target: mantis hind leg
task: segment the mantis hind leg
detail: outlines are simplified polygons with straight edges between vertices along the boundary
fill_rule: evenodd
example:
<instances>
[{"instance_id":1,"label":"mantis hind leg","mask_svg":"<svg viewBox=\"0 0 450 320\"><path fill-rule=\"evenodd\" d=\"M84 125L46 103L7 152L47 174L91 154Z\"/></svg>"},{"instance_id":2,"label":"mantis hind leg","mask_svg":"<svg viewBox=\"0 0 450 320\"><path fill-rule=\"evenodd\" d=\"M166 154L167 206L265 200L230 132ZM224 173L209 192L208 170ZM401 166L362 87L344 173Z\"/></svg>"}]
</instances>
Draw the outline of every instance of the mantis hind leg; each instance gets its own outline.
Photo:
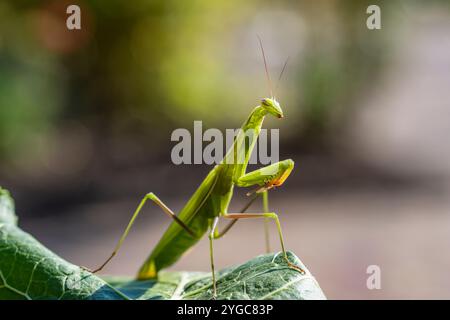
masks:
<instances>
[{"instance_id":1,"label":"mantis hind leg","mask_svg":"<svg viewBox=\"0 0 450 320\"><path fill-rule=\"evenodd\" d=\"M213 241L215 237L215 234L217 227L219 219L217 216L213 221L210 232L209 236L210 252L210 259L212 276L213 292L213 299L216 299L217 295L217 290L215 273L214 256L213 245Z\"/></svg>"},{"instance_id":2,"label":"mantis hind leg","mask_svg":"<svg viewBox=\"0 0 450 320\"><path fill-rule=\"evenodd\" d=\"M232 213L227 214L223 216L224 218L233 219L256 218L261 218L270 219L274 220L277 226L278 233L280 241L280 243L284 258L289 267L298 271L302 274L305 274L305 271L301 268L295 265L289 261L285 247L284 241L282 233L281 225L277 214L273 212L268 212L266 213L254 213L250 214Z\"/></svg>"},{"instance_id":3,"label":"mantis hind leg","mask_svg":"<svg viewBox=\"0 0 450 320\"><path fill-rule=\"evenodd\" d=\"M164 204L156 195L152 193L148 193L141 201L134 213L127 226L124 232L120 238L113 251L106 261L97 268L93 270L85 269L93 273L101 271L113 258L117 253L121 247L128 234L136 219L141 211L147 200L151 200L161 208L167 215L173 219L184 229L192 236L195 237L195 233L175 215L175 213Z\"/></svg>"}]
</instances>

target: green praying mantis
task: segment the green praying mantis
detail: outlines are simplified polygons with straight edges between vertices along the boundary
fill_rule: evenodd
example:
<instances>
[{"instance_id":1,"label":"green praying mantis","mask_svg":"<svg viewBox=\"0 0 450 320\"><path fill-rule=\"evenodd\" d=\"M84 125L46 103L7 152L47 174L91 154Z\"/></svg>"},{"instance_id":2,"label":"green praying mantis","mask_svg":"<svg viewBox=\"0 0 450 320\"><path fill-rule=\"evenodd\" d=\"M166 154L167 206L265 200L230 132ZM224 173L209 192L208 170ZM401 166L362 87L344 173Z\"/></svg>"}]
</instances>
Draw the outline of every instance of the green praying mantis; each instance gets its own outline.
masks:
<instances>
[{"instance_id":1,"label":"green praying mantis","mask_svg":"<svg viewBox=\"0 0 450 320\"><path fill-rule=\"evenodd\" d=\"M248 173L246 171L250 156L260 132L265 117L269 115L279 118L283 118L283 111L271 91L271 98L262 99L260 104L254 108L235 137L232 145L229 149L221 162L212 169L185 205L177 215L153 193L149 193L142 199L110 257L99 267L91 272L99 272L115 256L128 234L137 217L148 200L154 202L166 214L173 220L151 253L138 272L137 278L141 280L156 278L159 271L174 264L185 252L193 246L208 232L212 278L213 299L217 292L213 244L215 240L221 238L239 219L264 218L266 222L270 220L275 221L284 258L289 267L303 274L304 270L289 261L286 251L279 219L277 213L268 211L268 191L283 184L294 168L294 162L290 159L285 160L269 165ZM232 198L235 186L240 187L257 187L254 196L240 213L228 213L228 208ZM244 213L259 195L262 196L264 208L263 213ZM259 39L270 89L271 84L262 42ZM230 220L223 230L219 231L218 224L220 219ZM266 225L266 245L268 244L267 223ZM286 62L280 76L286 66Z\"/></svg>"}]
</instances>

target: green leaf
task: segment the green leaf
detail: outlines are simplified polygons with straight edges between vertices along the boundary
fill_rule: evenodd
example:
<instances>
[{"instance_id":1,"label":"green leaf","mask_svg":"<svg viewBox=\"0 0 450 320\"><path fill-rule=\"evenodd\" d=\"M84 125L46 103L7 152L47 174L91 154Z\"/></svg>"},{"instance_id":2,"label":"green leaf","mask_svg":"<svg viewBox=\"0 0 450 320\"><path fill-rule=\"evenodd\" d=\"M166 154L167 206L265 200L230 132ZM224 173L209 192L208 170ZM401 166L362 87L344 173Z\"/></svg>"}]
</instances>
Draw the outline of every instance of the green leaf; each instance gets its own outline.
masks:
<instances>
[{"instance_id":1,"label":"green leaf","mask_svg":"<svg viewBox=\"0 0 450 320\"><path fill-rule=\"evenodd\" d=\"M17 223L17 218L15 214L14 207L14 202L10 195L8 191L0 187L0 224L4 223L16 225Z\"/></svg>"},{"instance_id":2,"label":"green leaf","mask_svg":"<svg viewBox=\"0 0 450 320\"><path fill-rule=\"evenodd\" d=\"M17 227L13 201L6 190L0 189L0 299L106 299L212 299L212 282L210 273L188 272L160 272L158 280L138 281L127 278L105 278L106 281L64 260L46 248L30 235ZM288 252L289 260L305 270L307 274L303 275L287 266L282 254L270 254L259 256L241 265L218 271L217 280L218 299L326 299L317 282L300 260L292 253Z\"/></svg>"},{"instance_id":3,"label":"green leaf","mask_svg":"<svg viewBox=\"0 0 450 320\"><path fill-rule=\"evenodd\" d=\"M50 251L31 236L18 228L15 223L17 220L14 213L13 201L5 190L0 190L0 299L27 299L31 300L38 299L123 299L124 295L117 291L103 280L76 266L67 262Z\"/></svg>"},{"instance_id":4,"label":"green leaf","mask_svg":"<svg viewBox=\"0 0 450 320\"><path fill-rule=\"evenodd\" d=\"M217 279L217 299L223 299L227 300L234 299L252 300L291 299L301 300L312 299L326 299L316 280L296 256L288 251L289 260L307 271L305 275L300 274L299 272L288 267L281 253L261 255L241 265L225 269L219 272ZM106 279L114 286L133 299L212 299L212 282L210 273L166 272L161 272L158 281L134 281L129 279L113 278Z\"/></svg>"}]
</instances>

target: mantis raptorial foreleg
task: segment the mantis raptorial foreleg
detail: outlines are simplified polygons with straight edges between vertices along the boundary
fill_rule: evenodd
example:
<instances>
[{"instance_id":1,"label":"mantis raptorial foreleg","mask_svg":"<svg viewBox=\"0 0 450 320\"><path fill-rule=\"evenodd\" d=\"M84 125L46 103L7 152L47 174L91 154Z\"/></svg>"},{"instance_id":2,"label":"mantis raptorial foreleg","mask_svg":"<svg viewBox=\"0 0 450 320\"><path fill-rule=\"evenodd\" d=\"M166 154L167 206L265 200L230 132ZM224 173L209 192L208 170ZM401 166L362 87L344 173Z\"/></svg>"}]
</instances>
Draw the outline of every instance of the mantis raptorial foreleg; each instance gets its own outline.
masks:
<instances>
[{"instance_id":1,"label":"mantis raptorial foreleg","mask_svg":"<svg viewBox=\"0 0 450 320\"><path fill-rule=\"evenodd\" d=\"M257 185L258 189L254 192L258 193L262 193L263 203L263 209L264 213L269 213L268 196L268 190L274 187L281 185L290 173L294 165L289 169L281 165L284 161L278 162L247 173L238 178L236 182L237 186L246 187ZM271 252L270 243L268 218L264 218L264 223L265 239L266 251L267 253Z\"/></svg>"},{"instance_id":2,"label":"mantis raptorial foreleg","mask_svg":"<svg viewBox=\"0 0 450 320\"><path fill-rule=\"evenodd\" d=\"M195 232L191 230L188 226L179 219L172 210L165 205L156 195L152 193L148 193L142 200L134 213L127 226L124 232L120 238L113 252L104 263L94 270L90 272L95 273L101 271L111 260L117 253L121 247L128 234L136 219L141 211L147 200L151 200L156 204L171 218L175 221L187 232L193 237L196 237Z\"/></svg>"},{"instance_id":3,"label":"mantis raptorial foreleg","mask_svg":"<svg viewBox=\"0 0 450 320\"><path fill-rule=\"evenodd\" d=\"M305 271L297 266L291 263L288 259L287 254L285 248L284 241L282 233L281 225L277 214L273 212L268 212L270 213L253 213L249 214L233 213L229 213L223 216L224 218L233 219L256 218L262 218L271 219L275 220L277 227L282 251L285 259L289 267L290 267L302 273L303 274L305 274Z\"/></svg>"},{"instance_id":4,"label":"mantis raptorial foreleg","mask_svg":"<svg viewBox=\"0 0 450 320\"><path fill-rule=\"evenodd\" d=\"M263 209L264 213L269 213L268 198L268 189L269 189L276 185L276 181L272 181L270 178L272 176L278 176L279 171L286 170L280 166L280 162L268 166L260 168L256 170L250 172L240 177L236 182L237 185L241 187L247 187L255 185L259 186L263 185L263 187L258 188L257 195L262 193L263 205ZM265 218L264 221L265 237L266 251L267 253L271 252L270 243L268 218ZM224 229L215 233L214 238L215 240L225 235L237 221L237 218L226 225ZM244 213L250 206L257 197L258 196L254 196L254 198L242 209L240 213Z\"/></svg>"}]
</instances>

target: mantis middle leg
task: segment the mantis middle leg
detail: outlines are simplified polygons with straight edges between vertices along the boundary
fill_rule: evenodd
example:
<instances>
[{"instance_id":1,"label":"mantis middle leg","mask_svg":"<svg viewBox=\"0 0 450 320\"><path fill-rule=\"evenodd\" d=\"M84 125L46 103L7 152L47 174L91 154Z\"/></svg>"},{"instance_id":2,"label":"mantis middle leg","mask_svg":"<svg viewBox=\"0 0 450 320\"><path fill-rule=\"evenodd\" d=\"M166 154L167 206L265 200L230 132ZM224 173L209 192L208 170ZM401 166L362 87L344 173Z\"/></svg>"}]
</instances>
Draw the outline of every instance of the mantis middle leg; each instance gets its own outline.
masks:
<instances>
[{"instance_id":1,"label":"mantis middle leg","mask_svg":"<svg viewBox=\"0 0 450 320\"><path fill-rule=\"evenodd\" d=\"M223 229L219 231L217 227L216 230L214 234L214 239L218 239L225 235L234 225L238 220L239 219L234 219L226 225ZM240 213L243 213L247 211L247 210L253 203L258 197L258 195L256 195L241 209Z\"/></svg>"},{"instance_id":2,"label":"mantis middle leg","mask_svg":"<svg viewBox=\"0 0 450 320\"><path fill-rule=\"evenodd\" d=\"M214 235L214 239L218 239L225 235L234 225L238 220L239 219L234 219L226 225L223 229L219 231L216 228L216 231ZM270 253L271 251L270 243L269 224L269 218L265 218L264 221L265 240L266 248L266 253ZM263 210L266 214L267 213L269 212L268 201L268 192L267 190L262 193L263 205ZM240 212L240 213L244 213L251 205L256 199L259 195L255 195L250 201Z\"/></svg>"},{"instance_id":3,"label":"mantis middle leg","mask_svg":"<svg viewBox=\"0 0 450 320\"><path fill-rule=\"evenodd\" d=\"M285 248L284 241L282 233L281 225L277 214L273 212L268 212L270 213L253 213L249 214L233 213L229 213L223 216L224 218L233 219L256 218L264 218L273 219L276 223L282 251L283 253L284 258L287 262L288 266L298 271L303 274L305 274L305 271L301 268L291 263L288 258L287 255Z\"/></svg>"},{"instance_id":4,"label":"mantis middle leg","mask_svg":"<svg viewBox=\"0 0 450 320\"><path fill-rule=\"evenodd\" d=\"M209 236L210 250L210 256L212 276L213 288L213 298L217 297L217 292L215 272L214 258L213 245L213 240L218 239L225 235L238 220L239 219L233 219L230 223L226 225L224 229L219 232L217 227L218 225L219 219L217 216L213 221ZM240 212L243 213L251 206L258 196L256 194L244 207Z\"/></svg>"}]
</instances>

